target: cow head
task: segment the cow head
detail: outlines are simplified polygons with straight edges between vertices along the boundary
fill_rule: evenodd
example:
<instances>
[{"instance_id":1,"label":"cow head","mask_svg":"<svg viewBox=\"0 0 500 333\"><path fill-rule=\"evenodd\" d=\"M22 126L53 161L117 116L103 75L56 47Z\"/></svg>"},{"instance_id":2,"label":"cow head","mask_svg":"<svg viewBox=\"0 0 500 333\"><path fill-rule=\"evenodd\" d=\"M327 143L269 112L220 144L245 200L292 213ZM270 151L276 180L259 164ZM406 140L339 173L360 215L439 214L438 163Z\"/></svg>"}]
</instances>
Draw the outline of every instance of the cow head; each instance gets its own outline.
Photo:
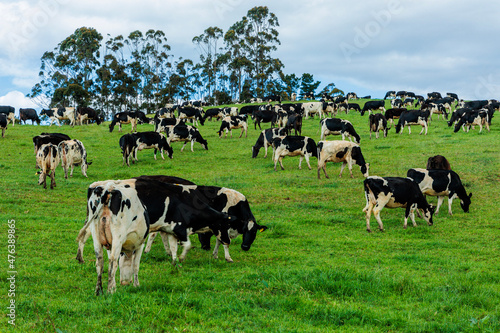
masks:
<instances>
[{"instance_id":1,"label":"cow head","mask_svg":"<svg viewBox=\"0 0 500 333\"><path fill-rule=\"evenodd\" d=\"M241 246L242 250L247 251L249 250L256 237L257 231L261 232L266 230L267 228L266 226L262 226L253 221L247 221L249 222L245 224L243 231L243 240Z\"/></svg>"},{"instance_id":2,"label":"cow head","mask_svg":"<svg viewBox=\"0 0 500 333\"><path fill-rule=\"evenodd\" d=\"M468 213L471 202L472 193L468 194L470 195L467 195L463 198L461 198L460 203L461 207L465 213Z\"/></svg>"},{"instance_id":3,"label":"cow head","mask_svg":"<svg viewBox=\"0 0 500 333\"><path fill-rule=\"evenodd\" d=\"M428 224L430 226L434 225L433 224L433 222L432 217L435 211L435 207L431 204L430 204L425 207L421 209L420 210L424 219Z\"/></svg>"},{"instance_id":4,"label":"cow head","mask_svg":"<svg viewBox=\"0 0 500 333\"><path fill-rule=\"evenodd\" d=\"M173 150L171 146L168 143L165 137L162 134L162 148L166 151L169 158L172 159L173 157Z\"/></svg>"}]
</instances>

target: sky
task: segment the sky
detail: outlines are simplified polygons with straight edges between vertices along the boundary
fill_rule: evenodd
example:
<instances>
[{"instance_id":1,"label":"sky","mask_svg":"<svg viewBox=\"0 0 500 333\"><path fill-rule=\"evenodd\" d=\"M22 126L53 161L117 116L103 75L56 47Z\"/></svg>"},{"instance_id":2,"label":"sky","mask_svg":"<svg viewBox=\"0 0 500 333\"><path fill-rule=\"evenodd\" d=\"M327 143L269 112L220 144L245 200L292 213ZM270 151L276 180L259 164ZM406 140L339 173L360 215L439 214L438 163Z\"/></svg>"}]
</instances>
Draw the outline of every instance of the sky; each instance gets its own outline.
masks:
<instances>
[{"instance_id":1,"label":"sky","mask_svg":"<svg viewBox=\"0 0 500 333\"><path fill-rule=\"evenodd\" d=\"M266 3L247 0L192 0L172 1L148 0L134 1L130 0L82 1L57 0L21 1L0 0L0 105L10 105L16 107L38 107L24 97L39 80L40 59L44 52L51 51L63 40L82 26L94 28L104 36L128 35L132 31L161 30L165 33L175 59L182 57L198 61L199 53L192 41L193 37L202 34L207 27L216 26L226 31L234 23L240 20L252 7L266 5L279 19L278 33L281 44L273 55L283 61L285 74L311 73L321 83L317 92L329 83L333 83L345 92L355 92L359 95L382 99L388 90L406 90L425 96L428 92L437 91L442 93L453 92L466 100L500 98L500 19L500 1L428 0L413 1L405 0L342 1L334 0L287 1L275 0Z\"/></svg>"}]
</instances>

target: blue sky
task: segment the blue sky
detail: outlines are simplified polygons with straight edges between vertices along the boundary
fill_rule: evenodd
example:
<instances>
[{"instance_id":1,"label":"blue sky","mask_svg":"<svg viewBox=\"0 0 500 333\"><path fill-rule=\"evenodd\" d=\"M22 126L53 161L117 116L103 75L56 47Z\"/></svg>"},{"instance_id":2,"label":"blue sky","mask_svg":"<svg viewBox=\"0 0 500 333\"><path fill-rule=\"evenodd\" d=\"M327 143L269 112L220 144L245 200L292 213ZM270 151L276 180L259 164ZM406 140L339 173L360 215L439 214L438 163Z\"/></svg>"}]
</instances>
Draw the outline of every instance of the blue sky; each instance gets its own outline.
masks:
<instances>
[{"instance_id":1,"label":"blue sky","mask_svg":"<svg viewBox=\"0 0 500 333\"><path fill-rule=\"evenodd\" d=\"M401 0L377 1L341 1L313 0L308 2L291 0L276 0L266 5L278 16L281 45L275 55L285 64L285 73L309 73L322 82L320 88L331 82L344 91L353 91L362 96L369 95L380 98L389 90L406 90L425 95L429 91L454 92L466 99L500 98L500 69L498 58L500 47L497 39L500 34L500 23L497 17L500 12L500 3L491 1L407 1ZM0 104L18 107L29 107L31 102L23 97L38 80L40 58L45 51L51 50L66 37L82 26L94 27L103 35L125 35L135 30L159 29L165 32L174 56L197 60L200 55L190 40L210 26L218 26L225 31L251 8L263 2L239 0L223 0L203 1L199 0L169 1L150 0L96 1L76 2L65 0L14 1L3 0L0 4L0 46Z\"/></svg>"}]
</instances>

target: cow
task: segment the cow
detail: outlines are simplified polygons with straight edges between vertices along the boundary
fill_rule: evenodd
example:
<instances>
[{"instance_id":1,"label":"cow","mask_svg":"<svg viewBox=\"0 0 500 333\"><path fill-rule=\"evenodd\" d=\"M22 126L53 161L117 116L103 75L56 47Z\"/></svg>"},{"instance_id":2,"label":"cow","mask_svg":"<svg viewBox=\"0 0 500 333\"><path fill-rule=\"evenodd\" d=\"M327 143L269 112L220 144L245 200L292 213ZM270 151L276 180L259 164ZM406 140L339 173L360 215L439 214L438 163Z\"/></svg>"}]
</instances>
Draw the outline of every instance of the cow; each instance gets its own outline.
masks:
<instances>
[{"instance_id":1,"label":"cow","mask_svg":"<svg viewBox=\"0 0 500 333\"><path fill-rule=\"evenodd\" d=\"M137 195L137 191L128 184L120 184L113 181L92 183L89 187L87 197L87 219L77 238L80 252L80 243L85 242L90 234L92 235L96 260L97 281L95 290L95 294L100 296L103 292L102 285L103 263L103 247L107 249L109 262L108 273L108 286L107 291L110 295L116 291L116 284L115 277L117 268L120 267L120 284L125 285L129 284L133 281L134 288L139 286L138 272L145 241L150 229L150 223L148 211ZM83 252L83 244L81 248Z\"/></svg>"},{"instance_id":2,"label":"cow","mask_svg":"<svg viewBox=\"0 0 500 333\"><path fill-rule=\"evenodd\" d=\"M45 115L50 118L51 121L49 125L49 126L53 125L54 120L58 126L61 126L60 121L61 120L69 120L70 124L70 126L74 127L76 120L76 112L74 107L60 107L58 108L44 109L40 112L40 116Z\"/></svg>"},{"instance_id":3,"label":"cow","mask_svg":"<svg viewBox=\"0 0 500 333\"><path fill-rule=\"evenodd\" d=\"M377 133L375 134L377 139L379 138L379 131L383 131L384 135L384 137L387 137L388 130L386 117L382 114L376 113L378 114L373 114L369 115L370 137L371 140L372 136L372 132L373 132Z\"/></svg>"},{"instance_id":4,"label":"cow","mask_svg":"<svg viewBox=\"0 0 500 333\"><path fill-rule=\"evenodd\" d=\"M38 172L39 176L38 184L43 186L45 190L47 187L46 182L46 178L48 175L51 179L51 183L50 188L52 189L56 186L55 179L55 171L60 161L57 146L53 144L49 143L47 144L43 144L38 150L36 156L36 164L40 167L41 171Z\"/></svg>"},{"instance_id":5,"label":"cow","mask_svg":"<svg viewBox=\"0 0 500 333\"><path fill-rule=\"evenodd\" d=\"M280 107L277 113L277 117L276 126L279 127L286 127L286 126L288 119L289 114L284 110L281 108Z\"/></svg>"},{"instance_id":6,"label":"cow","mask_svg":"<svg viewBox=\"0 0 500 333\"><path fill-rule=\"evenodd\" d=\"M399 119L400 116L400 114L408 110L405 108L390 108L392 109L387 109L385 112L385 117L388 122L389 120L392 125L394 123L394 119Z\"/></svg>"},{"instance_id":7,"label":"cow","mask_svg":"<svg viewBox=\"0 0 500 333\"><path fill-rule=\"evenodd\" d=\"M41 133L40 135L33 137L34 149L34 151L35 155L43 144L47 144L50 143L56 145L56 146L61 142L65 140L71 140L71 139L68 135L60 133Z\"/></svg>"},{"instance_id":8,"label":"cow","mask_svg":"<svg viewBox=\"0 0 500 333\"><path fill-rule=\"evenodd\" d=\"M168 144L171 144L171 142L184 141L184 145L181 147L181 153L189 140L191 143L191 151L194 152L193 145L194 147L194 142L200 143L205 150L208 150L207 142L201 135L197 128L193 126L179 125L173 126L166 126L165 131Z\"/></svg>"},{"instance_id":9,"label":"cow","mask_svg":"<svg viewBox=\"0 0 500 333\"><path fill-rule=\"evenodd\" d=\"M351 110L355 110L356 111L361 112L361 108L360 108L359 104L355 103L347 103L346 114Z\"/></svg>"},{"instance_id":10,"label":"cow","mask_svg":"<svg viewBox=\"0 0 500 333\"><path fill-rule=\"evenodd\" d=\"M450 164L447 159L443 156L441 155L434 155L436 156L429 157L426 167L427 170L432 170L436 169L445 170L451 170L451 168Z\"/></svg>"},{"instance_id":11,"label":"cow","mask_svg":"<svg viewBox=\"0 0 500 333\"><path fill-rule=\"evenodd\" d=\"M122 124L131 124L131 132L135 132L137 129L137 124L146 123L153 123L155 119L149 119L144 112L140 111L126 111L120 112L115 114L109 127L110 132L112 132L117 123L120 133L122 129Z\"/></svg>"},{"instance_id":12,"label":"cow","mask_svg":"<svg viewBox=\"0 0 500 333\"><path fill-rule=\"evenodd\" d=\"M13 126L15 125L15 108L11 106L0 106L0 114L4 114L6 115L7 123L10 121L11 121Z\"/></svg>"},{"instance_id":13,"label":"cow","mask_svg":"<svg viewBox=\"0 0 500 333\"><path fill-rule=\"evenodd\" d=\"M352 141L352 137L356 143L360 143L360 136L356 132L351 122L347 120L335 118L325 118L320 121L321 131L320 140L324 140L325 136L332 134L333 135L342 135L342 139L344 140L346 136Z\"/></svg>"},{"instance_id":14,"label":"cow","mask_svg":"<svg viewBox=\"0 0 500 333\"><path fill-rule=\"evenodd\" d=\"M213 118L214 118L217 120L219 120L225 117L225 114L223 109L221 108L211 108L207 110L206 110L204 115L203 118L204 123L209 117L212 122Z\"/></svg>"},{"instance_id":15,"label":"cow","mask_svg":"<svg viewBox=\"0 0 500 333\"><path fill-rule=\"evenodd\" d=\"M415 220L414 212L417 208L422 212L422 216L429 226L433 225L434 206L429 204L420 190L416 182L410 178L394 177L387 177L369 176L364 181L364 187L366 202L366 206L362 209L366 214L367 231L371 233L370 222L372 211L378 223L380 231L384 231L383 224L380 216L380 212L384 207L393 208L406 208L403 228L407 228L408 217L410 217L415 228L417 226Z\"/></svg>"},{"instance_id":16,"label":"cow","mask_svg":"<svg viewBox=\"0 0 500 333\"><path fill-rule=\"evenodd\" d=\"M487 100L476 100L464 102L462 99L458 104L458 107L462 108L479 109L483 108L484 106L488 105L489 101Z\"/></svg>"},{"instance_id":17,"label":"cow","mask_svg":"<svg viewBox=\"0 0 500 333\"><path fill-rule=\"evenodd\" d=\"M31 120L33 125L34 125L35 121L39 126L40 124L40 120L35 109L31 108L21 108L19 109L19 113L20 121L22 121L25 125L27 120Z\"/></svg>"},{"instance_id":18,"label":"cow","mask_svg":"<svg viewBox=\"0 0 500 333\"><path fill-rule=\"evenodd\" d=\"M396 98L390 101L392 109L393 108L401 108L403 104L402 100L398 98Z\"/></svg>"},{"instance_id":19,"label":"cow","mask_svg":"<svg viewBox=\"0 0 500 333\"><path fill-rule=\"evenodd\" d=\"M352 92L348 92L346 96L347 100L353 99L357 99L358 98L356 93Z\"/></svg>"},{"instance_id":20,"label":"cow","mask_svg":"<svg viewBox=\"0 0 500 333\"><path fill-rule=\"evenodd\" d=\"M236 129L241 128L241 132L239 137L240 139L244 131L245 135L245 139L247 137L247 133L248 127L246 114L242 116L233 116L225 117L222 121L220 128L220 129L217 133L219 134L219 138L222 138L223 133L225 130L225 134L224 137L227 137L228 130L231 133L230 136L232 139L232 129Z\"/></svg>"},{"instance_id":21,"label":"cow","mask_svg":"<svg viewBox=\"0 0 500 333\"><path fill-rule=\"evenodd\" d=\"M199 121L201 125L204 125L204 119L202 114L202 110L201 108L191 107L183 107L178 110L178 113L179 119L192 119L194 125L197 126Z\"/></svg>"},{"instance_id":22,"label":"cow","mask_svg":"<svg viewBox=\"0 0 500 333\"><path fill-rule=\"evenodd\" d=\"M175 110L173 105L171 104L170 104L167 106L156 110L155 115L156 116L159 118L175 118L174 112Z\"/></svg>"},{"instance_id":23,"label":"cow","mask_svg":"<svg viewBox=\"0 0 500 333\"><path fill-rule=\"evenodd\" d=\"M427 93L428 99L442 99L442 95L438 92L430 92L432 93Z\"/></svg>"},{"instance_id":24,"label":"cow","mask_svg":"<svg viewBox=\"0 0 500 333\"><path fill-rule=\"evenodd\" d=\"M464 114L468 112L472 112L472 109L470 108L459 108L452 112L449 122L447 122L449 128L450 127L455 123L456 124Z\"/></svg>"},{"instance_id":25,"label":"cow","mask_svg":"<svg viewBox=\"0 0 500 333\"><path fill-rule=\"evenodd\" d=\"M398 123L395 128L397 133L402 134L405 126L408 126L409 134L411 134L411 125L421 125L422 127L420 134L425 131L425 135L427 135L429 112L428 110L408 110L401 113Z\"/></svg>"},{"instance_id":26,"label":"cow","mask_svg":"<svg viewBox=\"0 0 500 333\"><path fill-rule=\"evenodd\" d=\"M267 95L269 96L265 96L262 100L270 103L271 102L276 102L281 103L281 101L282 99L280 95Z\"/></svg>"},{"instance_id":27,"label":"cow","mask_svg":"<svg viewBox=\"0 0 500 333\"><path fill-rule=\"evenodd\" d=\"M91 120L95 121L97 125L101 124L103 120L103 118L95 109L88 107L79 106L76 111L77 113L77 121L81 126L85 120L86 122L87 120L87 125L89 120Z\"/></svg>"},{"instance_id":28,"label":"cow","mask_svg":"<svg viewBox=\"0 0 500 333\"><path fill-rule=\"evenodd\" d=\"M407 92L409 91L405 92L405 93L403 97L404 100L409 99L415 99L416 97L415 93L411 92Z\"/></svg>"},{"instance_id":29,"label":"cow","mask_svg":"<svg viewBox=\"0 0 500 333\"><path fill-rule=\"evenodd\" d=\"M303 97L304 99L308 99L312 100L315 99L315 95L314 92L308 92L306 93L305 93Z\"/></svg>"},{"instance_id":30,"label":"cow","mask_svg":"<svg viewBox=\"0 0 500 333\"><path fill-rule=\"evenodd\" d=\"M402 106L409 108L413 106L414 100L414 99L409 98L405 98L402 103Z\"/></svg>"},{"instance_id":31,"label":"cow","mask_svg":"<svg viewBox=\"0 0 500 333\"><path fill-rule=\"evenodd\" d=\"M407 170L407 176L415 181L418 185L423 194L430 196L438 196L438 201L435 214L438 214L440 206L442 205L445 196L448 196L449 215L452 215L452 200L458 197L460 200L460 205L464 212L468 213L471 202L472 193L467 194L465 189L457 173L451 170L441 170L437 169L431 170L417 168Z\"/></svg>"},{"instance_id":32,"label":"cow","mask_svg":"<svg viewBox=\"0 0 500 333\"><path fill-rule=\"evenodd\" d=\"M248 114L252 115L255 112L259 110L259 105L246 105L240 108L239 115L243 115Z\"/></svg>"},{"instance_id":33,"label":"cow","mask_svg":"<svg viewBox=\"0 0 500 333\"><path fill-rule=\"evenodd\" d=\"M446 97L449 97L453 99L453 101L458 102L459 100L458 95L455 93L449 93L449 91L446 95L448 96Z\"/></svg>"},{"instance_id":34,"label":"cow","mask_svg":"<svg viewBox=\"0 0 500 333\"><path fill-rule=\"evenodd\" d=\"M295 102L297 99L297 93L293 93L292 92L290 101Z\"/></svg>"},{"instance_id":35,"label":"cow","mask_svg":"<svg viewBox=\"0 0 500 333\"><path fill-rule=\"evenodd\" d=\"M292 114L288 116L287 122L285 127L286 129L287 135L290 134L292 129L294 130L294 134L297 135L301 135L302 127L302 115L298 114Z\"/></svg>"},{"instance_id":36,"label":"cow","mask_svg":"<svg viewBox=\"0 0 500 333\"><path fill-rule=\"evenodd\" d=\"M396 96L396 91L389 91L385 94L384 99L385 101L388 98L392 98L390 97L395 98Z\"/></svg>"},{"instance_id":37,"label":"cow","mask_svg":"<svg viewBox=\"0 0 500 333\"><path fill-rule=\"evenodd\" d=\"M311 156L317 157L317 147L315 141L311 138L303 136L287 136L283 137L274 138L272 144L273 148L274 168L275 172L278 161L283 171L284 169L282 162L283 157L288 156L296 156L300 155L299 165L299 169L301 169L301 164L304 157L310 171L312 169L309 160Z\"/></svg>"},{"instance_id":38,"label":"cow","mask_svg":"<svg viewBox=\"0 0 500 333\"><path fill-rule=\"evenodd\" d=\"M385 104L384 100L374 100L372 101L367 101L364 105L361 111L361 115L363 116L366 111L369 111L370 115L372 111L381 110L384 112L385 112Z\"/></svg>"},{"instance_id":39,"label":"cow","mask_svg":"<svg viewBox=\"0 0 500 333\"><path fill-rule=\"evenodd\" d=\"M356 164L360 166L360 170L364 177L369 177L369 163L366 162L358 144L347 141L320 141L318 144L318 150L317 154L318 162L318 179L320 179L320 172L322 168L327 179L329 177L326 172L326 163L331 162L338 163L342 162L341 170L339 176L342 177L342 173L346 165L347 165L352 179L353 178L352 169L353 164Z\"/></svg>"},{"instance_id":40,"label":"cow","mask_svg":"<svg viewBox=\"0 0 500 333\"><path fill-rule=\"evenodd\" d=\"M252 118L254 121L254 126L255 130L258 124L260 131L261 129L261 123L271 123L271 127L274 127L277 121L277 113L273 111L263 110L257 110L259 111L254 111L252 114Z\"/></svg>"},{"instance_id":41,"label":"cow","mask_svg":"<svg viewBox=\"0 0 500 333\"><path fill-rule=\"evenodd\" d=\"M166 126L171 125L186 125L185 123L186 119L179 119L174 117L172 118L159 118L155 116L154 121L154 127L155 131L159 133L163 132Z\"/></svg>"},{"instance_id":42,"label":"cow","mask_svg":"<svg viewBox=\"0 0 500 333\"><path fill-rule=\"evenodd\" d=\"M162 159L165 160L163 153L165 150L170 159L173 155L173 151L163 134L153 131L147 132L137 132L124 135L120 138L119 143L123 157L123 164L130 166L130 157L132 157L132 163L136 163L134 161L138 161L137 156L137 151L145 149L154 149L154 158L156 161L156 155L158 150L160 151Z\"/></svg>"},{"instance_id":43,"label":"cow","mask_svg":"<svg viewBox=\"0 0 500 333\"><path fill-rule=\"evenodd\" d=\"M261 103L264 101L260 98L251 98L250 101L250 103Z\"/></svg>"},{"instance_id":44,"label":"cow","mask_svg":"<svg viewBox=\"0 0 500 333\"><path fill-rule=\"evenodd\" d=\"M87 173L88 166L92 164L92 162L88 163L87 160L87 153L85 148L82 142L78 140L66 140L59 143L57 147L60 159L61 165L64 171L66 180L68 177L68 169L71 168L70 177L72 177L75 164L76 165L81 165L81 170L83 175L88 178Z\"/></svg>"},{"instance_id":45,"label":"cow","mask_svg":"<svg viewBox=\"0 0 500 333\"><path fill-rule=\"evenodd\" d=\"M5 132L7 128L8 124L8 122L7 115L3 114L0 113L0 128L2 131L2 138L6 137L5 136Z\"/></svg>"},{"instance_id":46,"label":"cow","mask_svg":"<svg viewBox=\"0 0 500 333\"><path fill-rule=\"evenodd\" d=\"M304 109L305 118L308 119L311 114L314 118L314 114L318 114L321 120L324 108L323 102L308 102L302 104L302 108Z\"/></svg>"},{"instance_id":47,"label":"cow","mask_svg":"<svg viewBox=\"0 0 500 333\"><path fill-rule=\"evenodd\" d=\"M238 116L238 107L225 107L221 110L223 110L224 117L229 116Z\"/></svg>"},{"instance_id":48,"label":"cow","mask_svg":"<svg viewBox=\"0 0 500 333\"><path fill-rule=\"evenodd\" d=\"M448 119L447 107L444 105L440 103L429 102L428 104L430 112L430 115L429 120L432 120L432 115L434 114L438 114L438 119L439 121L439 116L442 115L443 119Z\"/></svg>"},{"instance_id":49,"label":"cow","mask_svg":"<svg viewBox=\"0 0 500 333\"><path fill-rule=\"evenodd\" d=\"M254 146L252 146L252 158L257 158L260 148L265 147L265 153L264 157L267 158L267 153L268 147L272 145L273 138L282 137L288 134L286 128L271 128L262 131L259 136Z\"/></svg>"},{"instance_id":50,"label":"cow","mask_svg":"<svg viewBox=\"0 0 500 333\"><path fill-rule=\"evenodd\" d=\"M404 99L405 94L406 96L406 91L397 91L395 97L397 98Z\"/></svg>"},{"instance_id":51,"label":"cow","mask_svg":"<svg viewBox=\"0 0 500 333\"><path fill-rule=\"evenodd\" d=\"M480 128L479 133L481 133L484 125L488 131L490 131L489 126L489 118L487 110L482 109L480 110L472 110L464 113L460 118L456 124L454 130L455 133L459 131L460 127L464 126L464 131L467 127L467 133L472 125L478 125Z\"/></svg>"}]
</instances>

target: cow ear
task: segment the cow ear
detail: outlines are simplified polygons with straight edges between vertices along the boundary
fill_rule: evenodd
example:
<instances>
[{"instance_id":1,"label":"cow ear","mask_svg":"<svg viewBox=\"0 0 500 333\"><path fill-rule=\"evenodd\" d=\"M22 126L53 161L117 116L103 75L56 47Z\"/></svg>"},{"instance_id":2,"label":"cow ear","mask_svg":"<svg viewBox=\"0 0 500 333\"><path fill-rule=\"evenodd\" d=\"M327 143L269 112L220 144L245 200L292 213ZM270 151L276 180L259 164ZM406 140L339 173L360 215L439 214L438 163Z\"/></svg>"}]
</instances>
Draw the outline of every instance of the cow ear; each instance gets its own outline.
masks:
<instances>
[{"instance_id":1,"label":"cow ear","mask_svg":"<svg viewBox=\"0 0 500 333\"><path fill-rule=\"evenodd\" d=\"M472 197L472 193L470 193L469 196L470 199Z\"/></svg>"}]
</instances>

